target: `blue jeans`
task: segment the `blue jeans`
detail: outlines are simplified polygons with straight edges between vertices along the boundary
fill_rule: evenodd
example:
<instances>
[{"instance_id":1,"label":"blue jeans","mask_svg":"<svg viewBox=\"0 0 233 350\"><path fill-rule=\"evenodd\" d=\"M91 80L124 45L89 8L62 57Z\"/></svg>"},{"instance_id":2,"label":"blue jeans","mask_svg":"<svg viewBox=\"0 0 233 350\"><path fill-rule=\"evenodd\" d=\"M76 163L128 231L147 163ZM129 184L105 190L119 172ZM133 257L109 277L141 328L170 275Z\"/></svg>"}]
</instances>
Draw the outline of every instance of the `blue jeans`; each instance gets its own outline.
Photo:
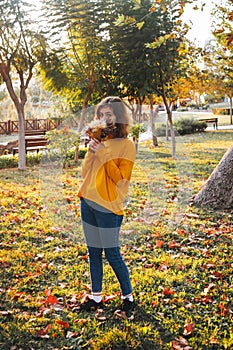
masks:
<instances>
[{"instance_id":1,"label":"blue jeans","mask_svg":"<svg viewBox=\"0 0 233 350\"><path fill-rule=\"evenodd\" d=\"M132 288L127 267L120 253L119 242L119 236L121 224L123 219L123 215L117 215L91 201L81 198L81 210L82 224L86 242L88 249L90 270L92 286L92 292L97 293L102 291L103 268L102 254L104 250L105 256L112 268L120 284L121 289L123 296L132 293Z\"/></svg>"}]
</instances>

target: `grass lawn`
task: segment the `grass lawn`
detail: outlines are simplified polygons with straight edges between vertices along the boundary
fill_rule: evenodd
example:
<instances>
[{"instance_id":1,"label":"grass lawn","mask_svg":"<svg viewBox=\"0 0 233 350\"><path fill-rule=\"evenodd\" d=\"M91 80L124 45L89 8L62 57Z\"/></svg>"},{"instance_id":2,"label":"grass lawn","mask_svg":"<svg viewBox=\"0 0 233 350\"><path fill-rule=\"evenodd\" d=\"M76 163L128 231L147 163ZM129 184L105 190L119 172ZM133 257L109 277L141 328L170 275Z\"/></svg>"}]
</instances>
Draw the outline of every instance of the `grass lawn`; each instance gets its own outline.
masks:
<instances>
[{"instance_id":1,"label":"grass lawn","mask_svg":"<svg viewBox=\"0 0 233 350\"><path fill-rule=\"evenodd\" d=\"M233 286L233 258L232 249L233 227L233 212L212 211L194 207L190 204L193 196L200 188L232 143L232 131L217 131L177 138L177 161L171 159L171 144L160 137L159 146L155 149L149 141L140 144L126 206L126 215L122 229L122 253L130 270L137 305L132 319L116 318L113 314L114 308L120 303L118 283L110 267L105 263L104 286L104 297L105 307L101 313L75 313L75 307L90 289L87 254L80 225L79 201L77 197L77 190L80 184L80 164L63 170L58 164L42 164L22 172L15 169L0 169L0 229L1 239L0 262L1 269L0 276L0 349L9 350L91 349L95 350L134 349L154 350L159 349L217 349L233 349L233 318L232 314Z\"/></svg>"}]
</instances>

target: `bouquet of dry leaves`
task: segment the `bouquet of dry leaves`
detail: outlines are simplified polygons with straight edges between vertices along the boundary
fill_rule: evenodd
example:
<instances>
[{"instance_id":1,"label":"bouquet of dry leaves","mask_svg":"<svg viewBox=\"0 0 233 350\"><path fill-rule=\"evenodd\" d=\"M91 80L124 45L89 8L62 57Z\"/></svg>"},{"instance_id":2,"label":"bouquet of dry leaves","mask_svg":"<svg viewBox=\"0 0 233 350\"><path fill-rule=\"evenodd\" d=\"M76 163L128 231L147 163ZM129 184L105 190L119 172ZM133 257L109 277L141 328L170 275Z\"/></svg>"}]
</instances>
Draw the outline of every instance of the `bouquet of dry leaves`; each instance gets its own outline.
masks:
<instances>
[{"instance_id":1,"label":"bouquet of dry leaves","mask_svg":"<svg viewBox=\"0 0 233 350\"><path fill-rule=\"evenodd\" d=\"M88 135L90 139L96 139L100 141L104 141L113 137L116 127L115 125L107 123L106 121L98 120L94 120L87 126L86 131L87 137Z\"/></svg>"}]
</instances>

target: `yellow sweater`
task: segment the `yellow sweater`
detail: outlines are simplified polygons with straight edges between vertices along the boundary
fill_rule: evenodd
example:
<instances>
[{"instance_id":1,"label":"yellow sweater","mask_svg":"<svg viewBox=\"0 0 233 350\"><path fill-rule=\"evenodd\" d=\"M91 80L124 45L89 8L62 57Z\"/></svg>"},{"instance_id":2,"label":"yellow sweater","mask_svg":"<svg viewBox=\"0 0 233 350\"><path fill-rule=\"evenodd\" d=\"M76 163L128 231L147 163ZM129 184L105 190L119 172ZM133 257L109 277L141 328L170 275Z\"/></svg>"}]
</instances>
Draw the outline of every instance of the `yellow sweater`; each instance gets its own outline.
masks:
<instances>
[{"instance_id":1,"label":"yellow sweater","mask_svg":"<svg viewBox=\"0 0 233 350\"><path fill-rule=\"evenodd\" d=\"M128 191L129 184L135 159L136 155L135 145L131 140L126 138L127 139L111 139L104 142L104 148L95 153L87 152L82 166L82 176L84 179L78 194L79 196L90 200L104 207L118 215L123 215L123 203Z\"/></svg>"}]
</instances>

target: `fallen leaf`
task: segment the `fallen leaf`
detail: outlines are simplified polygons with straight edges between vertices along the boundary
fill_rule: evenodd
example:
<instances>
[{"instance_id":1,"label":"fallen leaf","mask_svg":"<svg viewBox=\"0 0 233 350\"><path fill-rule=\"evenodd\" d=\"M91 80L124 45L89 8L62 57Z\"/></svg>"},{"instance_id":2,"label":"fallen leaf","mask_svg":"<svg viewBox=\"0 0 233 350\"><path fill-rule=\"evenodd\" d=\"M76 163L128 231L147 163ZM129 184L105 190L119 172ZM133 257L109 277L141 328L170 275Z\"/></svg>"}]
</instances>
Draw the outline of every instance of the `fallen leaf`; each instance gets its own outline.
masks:
<instances>
[{"instance_id":1,"label":"fallen leaf","mask_svg":"<svg viewBox=\"0 0 233 350\"><path fill-rule=\"evenodd\" d=\"M61 325L62 327L66 329L69 328L69 324L68 323L61 320L56 320L57 324Z\"/></svg>"},{"instance_id":2,"label":"fallen leaf","mask_svg":"<svg viewBox=\"0 0 233 350\"><path fill-rule=\"evenodd\" d=\"M156 243L156 247L159 248L163 247L163 246L165 242L162 240L157 240Z\"/></svg>"},{"instance_id":3,"label":"fallen leaf","mask_svg":"<svg viewBox=\"0 0 233 350\"><path fill-rule=\"evenodd\" d=\"M188 321L185 325L184 330L184 334L185 336L189 335L193 333L195 327L194 323L189 323Z\"/></svg>"},{"instance_id":4,"label":"fallen leaf","mask_svg":"<svg viewBox=\"0 0 233 350\"><path fill-rule=\"evenodd\" d=\"M165 287L164 290L164 295L171 295L175 293L177 291L173 290L170 290L170 287Z\"/></svg>"},{"instance_id":5,"label":"fallen leaf","mask_svg":"<svg viewBox=\"0 0 233 350\"><path fill-rule=\"evenodd\" d=\"M54 304L58 304L58 300L55 296L51 295L50 294L44 302L45 304L49 304L53 305Z\"/></svg>"}]
</instances>

